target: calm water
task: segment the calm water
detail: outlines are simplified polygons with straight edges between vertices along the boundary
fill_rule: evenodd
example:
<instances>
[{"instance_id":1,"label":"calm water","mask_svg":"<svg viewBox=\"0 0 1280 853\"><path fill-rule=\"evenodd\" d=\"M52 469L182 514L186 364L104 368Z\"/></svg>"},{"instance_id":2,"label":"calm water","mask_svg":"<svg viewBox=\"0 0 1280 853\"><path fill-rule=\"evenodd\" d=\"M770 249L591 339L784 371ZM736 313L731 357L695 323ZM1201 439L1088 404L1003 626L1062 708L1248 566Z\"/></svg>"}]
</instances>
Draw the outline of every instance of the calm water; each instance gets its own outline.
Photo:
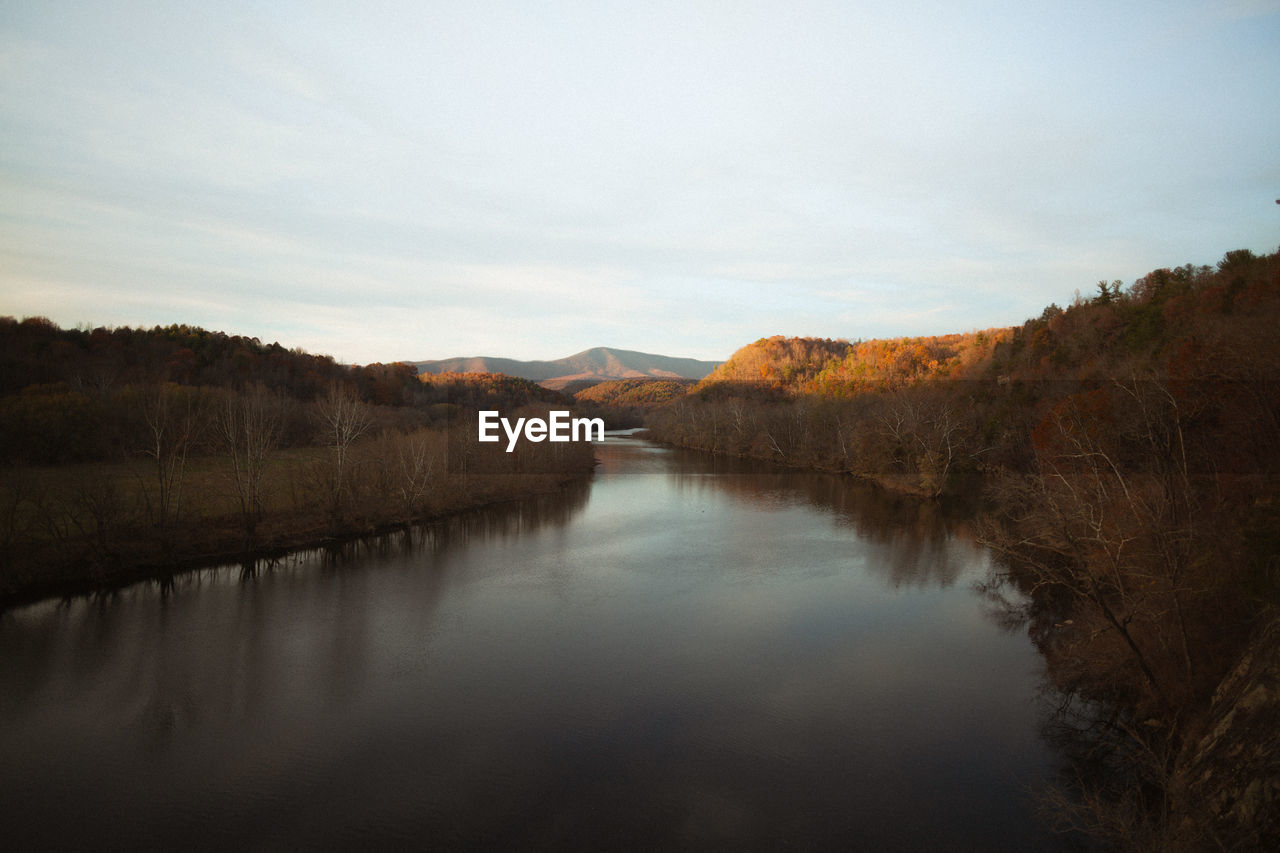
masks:
<instances>
[{"instance_id":1,"label":"calm water","mask_svg":"<svg viewBox=\"0 0 1280 853\"><path fill-rule=\"evenodd\" d=\"M1054 846L1031 814L1028 789L1052 771L1053 758L1036 737L1038 660L1025 635L1000 631L972 587L988 566L983 552L937 517L935 508L862 491L840 477L770 470L612 437L597 448L603 462L595 479L568 492L332 554L306 553L249 576L234 567L186 575L168 592L145 584L102 599L43 603L0 615L0 809L6 848L394 848L1036 850Z\"/></svg>"}]
</instances>

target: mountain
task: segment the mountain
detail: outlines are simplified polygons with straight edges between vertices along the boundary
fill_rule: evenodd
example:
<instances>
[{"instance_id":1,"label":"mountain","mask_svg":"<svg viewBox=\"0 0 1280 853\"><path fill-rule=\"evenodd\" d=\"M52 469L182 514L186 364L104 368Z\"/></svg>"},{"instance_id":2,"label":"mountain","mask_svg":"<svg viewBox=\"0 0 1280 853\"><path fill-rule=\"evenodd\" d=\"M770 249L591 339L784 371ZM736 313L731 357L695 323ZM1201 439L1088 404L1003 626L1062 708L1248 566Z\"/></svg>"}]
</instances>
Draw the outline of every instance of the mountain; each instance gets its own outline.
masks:
<instances>
[{"instance_id":1,"label":"mountain","mask_svg":"<svg viewBox=\"0 0 1280 853\"><path fill-rule=\"evenodd\" d=\"M559 390L571 383L589 383L628 378L677 378L702 379L721 363L600 347L596 347L564 358L550 361L525 361L493 357L467 357L428 361L412 362L419 372L433 374L449 372L472 373L500 373L532 380L547 388Z\"/></svg>"}]
</instances>

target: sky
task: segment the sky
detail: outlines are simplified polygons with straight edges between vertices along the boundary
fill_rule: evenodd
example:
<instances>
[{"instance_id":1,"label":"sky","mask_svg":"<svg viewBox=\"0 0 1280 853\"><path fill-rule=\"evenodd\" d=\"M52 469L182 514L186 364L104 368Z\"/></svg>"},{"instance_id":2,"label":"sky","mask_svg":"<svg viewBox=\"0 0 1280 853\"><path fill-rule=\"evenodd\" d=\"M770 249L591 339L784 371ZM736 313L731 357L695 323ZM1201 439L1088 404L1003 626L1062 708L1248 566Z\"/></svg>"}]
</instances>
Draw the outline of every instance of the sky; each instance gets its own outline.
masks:
<instances>
[{"instance_id":1,"label":"sky","mask_svg":"<svg viewBox=\"0 0 1280 853\"><path fill-rule=\"evenodd\" d=\"M1229 250L1277 251L1280 233L1280 0L1009 2L485 2L8 2L0 4L0 316L44 316L65 327L187 323L363 363L484 355L553 360L597 345L718 361L758 338L776 334L856 339L950 333L1019 323L1111 279L1128 283L1158 267L1215 263Z\"/></svg>"}]
</instances>

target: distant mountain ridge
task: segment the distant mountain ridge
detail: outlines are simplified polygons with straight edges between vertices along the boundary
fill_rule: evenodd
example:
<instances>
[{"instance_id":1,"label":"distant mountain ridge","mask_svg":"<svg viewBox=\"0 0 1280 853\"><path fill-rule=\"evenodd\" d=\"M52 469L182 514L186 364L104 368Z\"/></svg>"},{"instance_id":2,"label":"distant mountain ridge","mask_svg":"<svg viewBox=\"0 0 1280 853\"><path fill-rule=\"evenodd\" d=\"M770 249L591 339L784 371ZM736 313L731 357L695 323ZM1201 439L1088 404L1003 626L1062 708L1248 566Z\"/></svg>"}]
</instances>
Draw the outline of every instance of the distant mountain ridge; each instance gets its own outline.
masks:
<instances>
[{"instance_id":1,"label":"distant mountain ridge","mask_svg":"<svg viewBox=\"0 0 1280 853\"><path fill-rule=\"evenodd\" d=\"M435 374L448 372L471 373L498 373L529 379L549 389L559 390L571 383L586 383L629 378L677 378L702 379L722 363L601 347L596 347L564 358L548 361L525 361L496 357L468 357L412 362L419 374Z\"/></svg>"}]
</instances>

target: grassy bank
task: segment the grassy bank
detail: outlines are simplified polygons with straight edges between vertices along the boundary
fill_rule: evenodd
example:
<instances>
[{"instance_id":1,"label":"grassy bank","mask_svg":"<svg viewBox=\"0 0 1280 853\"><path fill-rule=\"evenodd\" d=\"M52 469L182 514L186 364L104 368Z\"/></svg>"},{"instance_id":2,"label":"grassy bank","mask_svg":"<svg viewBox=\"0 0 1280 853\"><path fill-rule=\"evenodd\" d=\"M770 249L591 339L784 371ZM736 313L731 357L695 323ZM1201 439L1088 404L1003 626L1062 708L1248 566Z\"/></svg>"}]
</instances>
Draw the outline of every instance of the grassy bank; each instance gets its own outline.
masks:
<instances>
[{"instance_id":1,"label":"grassy bank","mask_svg":"<svg viewBox=\"0 0 1280 853\"><path fill-rule=\"evenodd\" d=\"M212 454L184 459L178 471L145 458L69 465L7 468L0 479L0 607L54 595L76 594L170 574L184 569L255 558L402 527L492 503L548 492L590 473L594 461L589 445L530 446L515 454L469 458L468 471L449 463L449 435L442 430L386 435L351 446L340 471L332 448L309 447L275 451L264 461L254 501L246 501L244 474L229 456Z\"/></svg>"}]
</instances>

